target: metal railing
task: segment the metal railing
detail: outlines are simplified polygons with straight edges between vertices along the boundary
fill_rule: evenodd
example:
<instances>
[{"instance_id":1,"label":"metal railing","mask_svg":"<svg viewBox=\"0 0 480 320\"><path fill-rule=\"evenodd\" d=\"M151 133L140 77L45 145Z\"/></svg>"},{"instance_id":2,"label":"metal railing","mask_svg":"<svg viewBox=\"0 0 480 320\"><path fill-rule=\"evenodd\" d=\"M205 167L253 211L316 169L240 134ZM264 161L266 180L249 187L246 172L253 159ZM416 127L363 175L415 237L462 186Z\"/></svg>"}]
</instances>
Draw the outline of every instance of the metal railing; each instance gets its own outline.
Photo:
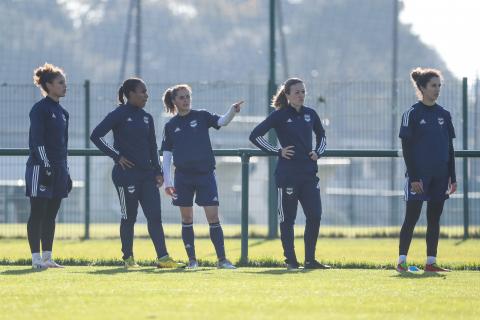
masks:
<instances>
[{"instance_id":1,"label":"metal railing","mask_svg":"<svg viewBox=\"0 0 480 320\"><path fill-rule=\"evenodd\" d=\"M250 159L253 157L269 157L263 151L251 149L222 149L213 151L216 157L239 157L241 161L241 247L241 261L244 262L248 260L249 211L249 175ZM90 165L90 157L105 156L99 150L85 149L72 149L68 151L69 157L86 157L85 166L85 198L84 196L85 215L84 222L85 224L84 235L85 240L90 237ZM402 150L327 150L323 157L348 158L366 157L383 158L394 158L402 156ZM463 236L465 239L469 237L469 193L464 190L463 195ZM28 149L20 149L11 148L7 149L0 149L0 157L17 156L26 156L30 153ZM464 159L480 157L480 150L460 150L455 152L455 157ZM463 173L468 172L468 161L464 161ZM468 186L468 173L463 180L467 180Z\"/></svg>"}]
</instances>

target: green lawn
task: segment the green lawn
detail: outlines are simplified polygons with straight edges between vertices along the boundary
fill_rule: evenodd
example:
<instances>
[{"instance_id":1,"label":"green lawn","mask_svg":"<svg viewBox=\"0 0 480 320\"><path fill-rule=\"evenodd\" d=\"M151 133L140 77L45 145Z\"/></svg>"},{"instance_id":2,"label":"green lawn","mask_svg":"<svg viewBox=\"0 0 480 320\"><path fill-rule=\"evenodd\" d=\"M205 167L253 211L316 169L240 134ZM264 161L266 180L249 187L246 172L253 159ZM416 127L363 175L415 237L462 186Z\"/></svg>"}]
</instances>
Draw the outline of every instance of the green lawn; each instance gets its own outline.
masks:
<instances>
[{"instance_id":1,"label":"green lawn","mask_svg":"<svg viewBox=\"0 0 480 320\"><path fill-rule=\"evenodd\" d=\"M320 229L320 236L325 237L398 237L401 226L359 226L353 227L348 225L344 226L326 226L322 225ZM67 223L59 222L56 228L56 238L61 239L79 239L84 237L85 233L85 227L83 223ZM106 238L117 238L119 231L119 223L92 223L89 230L91 238L99 239ZM0 238L18 238L27 236L25 223L0 223ZM463 225L455 226L441 226L441 236L451 238L463 238ZM250 237L266 237L269 229L264 225L255 225L251 224L249 227L249 233ZM164 224L164 230L167 237L181 237L181 224ZM240 225L232 225L224 224L222 226L226 237L240 237L241 231ZM195 236L208 237L209 231L207 224L199 224L195 225ZM139 236L148 236L147 226L143 223L137 223L135 227L135 233ZM480 225L469 225L469 232L471 238L480 238ZM414 233L419 236L423 236L426 231L426 226L417 226ZM296 237L303 235L304 226L296 225L295 230Z\"/></svg>"},{"instance_id":2,"label":"green lawn","mask_svg":"<svg viewBox=\"0 0 480 320\"><path fill-rule=\"evenodd\" d=\"M397 258L398 250L398 240L387 238L373 239L367 238L351 239L319 238L317 248L317 258L338 267L375 268L393 268ZM75 265L86 265L94 263L112 265L120 263L120 239L110 239L108 240L90 240L86 241L72 240L56 240L54 246L54 256L65 263ZM438 260L442 265L459 270L468 269L480 270L480 239L473 239L464 241L452 239L441 239L439 245ZM250 239L249 244L249 256L250 260L265 266L279 266L283 259L280 240ZM30 256L27 239L1 239L0 244L0 264L27 264ZM150 264L155 257L153 246L149 239L135 239L134 246L135 257L145 264ZM202 260L208 265L212 265L216 259L214 250L210 240L205 238L196 240L197 257ZM409 258L409 262L422 266L425 261L426 250L425 239L415 238L412 242ZM182 240L177 238L169 238L166 243L170 253L174 258L185 260L186 258ZM234 263L240 256L240 239L226 239L226 253ZM303 262L303 242L301 238L296 238L297 253L299 260Z\"/></svg>"},{"instance_id":3,"label":"green lawn","mask_svg":"<svg viewBox=\"0 0 480 320\"><path fill-rule=\"evenodd\" d=\"M211 319L421 319L477 319L480 311L480 273L473 271L460 271L442 275L421 273L401 276L390 270L348 270L342 269L290 272L276 268L244 268L236 270L220 270L205 268L196 271L160 270L149 267L128 271L118 267L72 267L35 272L26 266L0 266L0 318L5 319Z\"/></svg>"}]
</instances>

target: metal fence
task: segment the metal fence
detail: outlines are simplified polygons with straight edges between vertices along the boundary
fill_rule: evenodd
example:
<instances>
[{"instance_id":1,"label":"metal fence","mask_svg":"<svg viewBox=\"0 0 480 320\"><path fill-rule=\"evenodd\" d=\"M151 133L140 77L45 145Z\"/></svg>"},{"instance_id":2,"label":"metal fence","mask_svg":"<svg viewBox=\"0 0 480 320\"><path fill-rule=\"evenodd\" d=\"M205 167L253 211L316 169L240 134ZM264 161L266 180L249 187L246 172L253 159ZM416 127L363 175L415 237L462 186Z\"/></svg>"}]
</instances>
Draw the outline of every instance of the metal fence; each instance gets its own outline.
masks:
<instances>
[{"instance_id":1,"label":"metal fence","mask_svg":"<svg viewBox=\"0 0 480 320\"><path fill-rule=\"evenodd\" d=\"M403 219L404 204L402 200L404 165L396 152L400 144L397 138L401 113L416 101L411 84L407 82L397 82L398 92L396 104L391 99L391 81L373 81L369 82L307 83L308 96L306 104L315 108L319 114L327 131L328 143L329 155L319 161L319 173L324 211L321 235L343 235L350 236L380 234L396 234ZM76 150L69 160L75 187L69 199L64 202L58 220L57 237L95 237L114 236L118 235L119 205L111 180L112 161L108 157L96 156L86 157L88 150ZM203 108L222 114L230 104L239 99L246 99L246 106L227 128L211 132L214 149L252 148L247 136L255 125L264 118L267 101L267 85L216 82L192 84L194 108ZM87 83L69 85L68 94L61 104L70 112L70 149L94 148L87 139L90 131L115 105L116 85ZM24 195L25 151L4 150L0 159L0 237L25 237L25 222L28 217L29 204ZM447 202L442 222L444 231L452 236L464 236L468 233L477 235L480 222L478 185L480 181L479 162L473 158L457 159L457 173L460 191ZM37 89L30 85L7 85L0 86L0 104L3 110L0 122L0 148L26 148L28 143L28 111L40 97ZM217 174L221 204L220 211L224 224L241 226L242 193L245 189L245 179L242 175L241 152L217 151ZM445 83L439 103L451 111L457 131L456 150L478 146L477 110L466 106L475 104L473 98L468 99L466 82L451 81ZM251 225L260 226L258 230L265 230L268 219L268 201L267 192L269 180L266 157L249 152L248 181L248 220ZM161 110L161 95L170 84L148 84L150 99L146 110L154 115L158 141L164 124L170 117ZM162 197L163 220L167 224L180 224L179 211L171 205L166 197ZM392 150L390 154L356 153L360 149ZM195 223L205 223L204 215L199 208L195 208ZM300 206L297 223L301 225L305 222ZM139 214L140 229L146 220ZM419 226L426 225L423 214ZM469 226L466 230L464 226L467 217Z\"/></svg>"}]
</instances>

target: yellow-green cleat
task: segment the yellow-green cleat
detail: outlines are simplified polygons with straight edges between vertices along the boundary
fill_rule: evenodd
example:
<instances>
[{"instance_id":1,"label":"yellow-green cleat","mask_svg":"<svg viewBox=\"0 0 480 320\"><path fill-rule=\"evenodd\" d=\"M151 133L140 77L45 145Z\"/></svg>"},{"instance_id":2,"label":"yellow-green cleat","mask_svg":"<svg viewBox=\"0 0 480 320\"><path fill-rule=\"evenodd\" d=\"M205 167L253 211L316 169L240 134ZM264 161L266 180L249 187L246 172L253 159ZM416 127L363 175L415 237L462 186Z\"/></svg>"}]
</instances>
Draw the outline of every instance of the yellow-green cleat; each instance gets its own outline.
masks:
<instances>
[{"instance_id":1,"label":"yellow-green cleat","mask_svg":"<svg viewBox=\"0 0 480 320\"><path fill-rule=\"evenodd\" d=\"M186 266L184 263L175 261L171 257L167 255L168 256L160 257L162 258L157 258L156 263L157 268L185 268Z\"/></svg>"},{"instance_id":2,"label":"yellow-green cleat","mask_svg":"<svg viewBox=\"0 0 480 320\"><path fill-rule=\"evenodd\" d=\"M135 262L135 261L133 256L130 256L130 257L124 260L124 267L127 269L133 269L141 267Z\"/></svg>"}]
</instances>

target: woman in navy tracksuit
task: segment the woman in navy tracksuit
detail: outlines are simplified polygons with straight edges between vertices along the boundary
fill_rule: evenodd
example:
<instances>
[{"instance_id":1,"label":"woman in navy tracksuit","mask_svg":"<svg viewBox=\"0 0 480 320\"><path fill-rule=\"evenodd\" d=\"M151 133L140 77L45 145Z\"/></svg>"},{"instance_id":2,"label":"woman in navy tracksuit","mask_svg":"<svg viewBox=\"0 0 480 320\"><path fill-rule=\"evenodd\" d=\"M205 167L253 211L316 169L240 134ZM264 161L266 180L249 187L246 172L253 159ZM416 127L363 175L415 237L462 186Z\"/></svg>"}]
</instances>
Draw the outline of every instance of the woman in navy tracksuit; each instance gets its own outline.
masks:
<instances>
[{"instance_id":1,"label":"woman in navy tracksuit","mask_svg":"<svg viewBox=\"0 0 480 320\"><path fill-rule=\"evenodd\" d=\"M406 111L403 116L399 136L402 140L403 155L407 169L405 189L406 211L405 219L400 232L399 255L397 271L404 272L408 270L406 260L414 229L421 212L423 202L427 200L427 230L426 234L427 256L425 271L436 272L450 271L436 265L436 259L440 228L440 220L445 200L457 189L453 142L455 132L450 113L435 102L440 94L441 80L441 74L438 70L418 68L412 71L411 76L419 101Z\"/></svg>"},{"instance_id":2,"label":"woman in navy tracksuit","mask_svg":"<svg viewBox=\"0 0 480 320\"><path fill-rule=\"evenodd\" d=\"M132 78L124 81L118 92L119 106L107 115L103 121L94 129L90 137L93 143L104 153L112 158L115 162L112 172L112 179L119 197L122 216L120 228L120 234L122 245L123 258L126 268L138 267L134 259L133 250L134 226L138 212L139 202L147 219L148 230L157 254L157 266L161 268L180 267L184 266L170 258L167 251L161 217L161 211L160 196L158 188L163 184L163 172L160 164L156 140L154 122L152 116L144 110L148 97L147 89L142 79ZM113 147L103 138L109 131L113 131L114 141Z\"/></svg>"},{"instance_id":3,"label":"woman in navy tracksuit","mask_svg":"<svg viewBox=\"0 0 480 320\"><path fill-rule=\"evenodd\" d=\"M66 80L63 70L53 65L46 63L34 71L34 83L39 87L45 97L35 104L30 111L29 149L30 153L26 166L26 196L30 197L31 211L27 226L28 239L32 255L32 267L41 269L62 267L52 259L52 251L55 229L55 221L62 199L67 197L72 188L72 184L67 165L67 151L69 114L59 103L60 98L64 97L66 93ZM42 256L40 256L40 242L42 246Z\"/></svg>"},{"instance_id":4,"label":"woman in navy tracksuit","mask_svg":"<svg viewBox=\"0 0 480 320\"><path fill-rule=\"evenodd\" d=\"M219 199L215 175L215 161L209 135L209 128L218 129L222 126L227 126L240 109L243 101L235 104L230 107L226 114L220 117L205 110L195 110L191 108L191 88L187 85L177 85L166 90L163 98L166 111L175 115L165 125L162 146L166 193L173 198L172 205L179 206L182 218L182 237L189 260L188 268L196 268L198 265L195 252L193 224L193 197L198 205L203 207L210 226L210 237L215 248L218 260L218 267L225 269L235 269L232 263L226 258L223 233L218 214ZM172 157L175 168L175 179L170 179Z\"/></svg>"},{"instance_id":5,"label":"woman in navy tracksuit","mask_svg":"<svg viewBox=\"0 0 480 320\"><path fill-rule=\"evenodd\" d=\"M305 97L305 87L303 81L297 78L289 78L279 89L277 93L273 98L272 105L276 110L272 113L251 132L250 141L267 153L278 156L278 161L275 176L278 189L278 213L280 224L281 238L287 269L299 269L300 265L297 260L294 247L294 225L299 201L302 205L306 218L304 238L305 246L305 269L325 269L330 267L315 260L315 251L319 230L322 210L319 179L316 175L318 170L317 163L318 158L324 153L326 146L325 132L318 115L314 110L303 105ZM271 129L275 129L281 148L271 144L263 137ZM316 137L316 146L312 150L312 130Z\"/></svg>"}]
</instances>

